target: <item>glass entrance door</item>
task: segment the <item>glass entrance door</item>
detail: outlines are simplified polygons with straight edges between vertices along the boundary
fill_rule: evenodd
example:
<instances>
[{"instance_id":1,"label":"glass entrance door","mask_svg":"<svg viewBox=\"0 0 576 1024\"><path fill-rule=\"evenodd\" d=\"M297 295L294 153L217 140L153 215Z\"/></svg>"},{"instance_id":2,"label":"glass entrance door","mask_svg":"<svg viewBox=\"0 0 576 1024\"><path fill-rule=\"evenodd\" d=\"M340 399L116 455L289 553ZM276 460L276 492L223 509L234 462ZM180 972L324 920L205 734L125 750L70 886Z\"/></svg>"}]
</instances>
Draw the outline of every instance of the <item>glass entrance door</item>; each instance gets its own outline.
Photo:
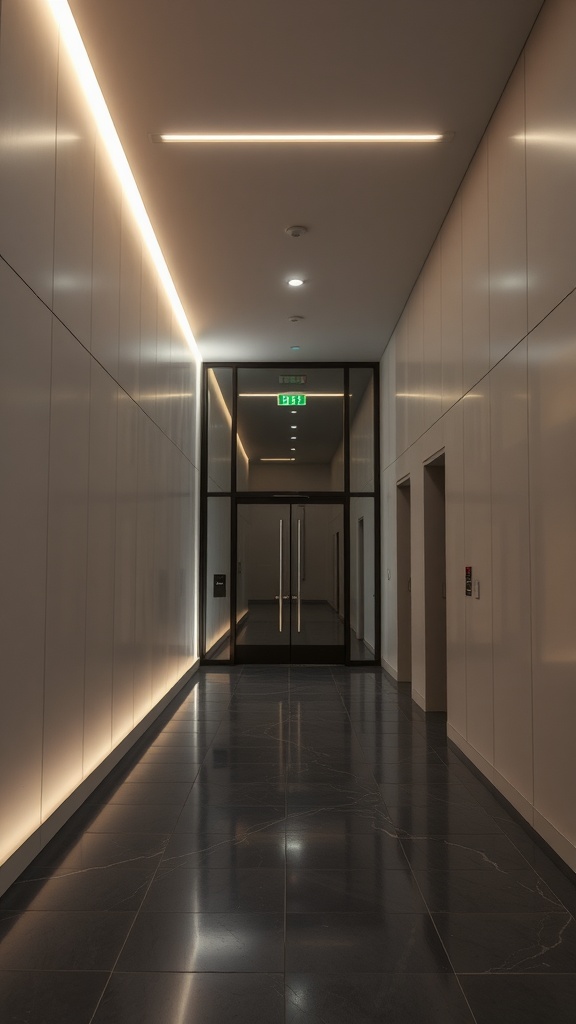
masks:
<instances>
[{"instance_id":1,"label":"glass entrance door","mask_svg":"<svg viewBox=\"0 0 576 1024\"><path fill-rule=\"evenodd\" d=\"M237 526L236 635L236 660L240 662L298 663L336 663L344 661L344 520L342 504L300 504L296 502L281 504L239 502Z\"/></svg>"}]
</instances>

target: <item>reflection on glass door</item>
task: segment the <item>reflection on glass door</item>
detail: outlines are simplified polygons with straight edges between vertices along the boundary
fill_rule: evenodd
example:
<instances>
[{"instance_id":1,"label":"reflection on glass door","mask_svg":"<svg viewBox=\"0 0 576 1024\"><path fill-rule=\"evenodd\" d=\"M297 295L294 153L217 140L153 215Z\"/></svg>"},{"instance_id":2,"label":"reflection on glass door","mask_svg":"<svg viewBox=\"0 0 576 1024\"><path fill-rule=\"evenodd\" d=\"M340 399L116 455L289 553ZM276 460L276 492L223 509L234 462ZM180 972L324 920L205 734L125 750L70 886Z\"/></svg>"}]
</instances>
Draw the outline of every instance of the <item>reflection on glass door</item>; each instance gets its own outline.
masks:
<instances>
[{"instance_id":1,"label":"reflection on glass door","mask_svg":"<svg viewBox=\"0 0 576 1024\"><path fill-rule=\"evenodd\" d=\"M343 533L343 508L341 504L288 504L238 503L237 584L237 624L236 657L241 662L298 662L334 663L344 661L343 586L343 556L340 538Z\"/></svg>"}]
</instances>

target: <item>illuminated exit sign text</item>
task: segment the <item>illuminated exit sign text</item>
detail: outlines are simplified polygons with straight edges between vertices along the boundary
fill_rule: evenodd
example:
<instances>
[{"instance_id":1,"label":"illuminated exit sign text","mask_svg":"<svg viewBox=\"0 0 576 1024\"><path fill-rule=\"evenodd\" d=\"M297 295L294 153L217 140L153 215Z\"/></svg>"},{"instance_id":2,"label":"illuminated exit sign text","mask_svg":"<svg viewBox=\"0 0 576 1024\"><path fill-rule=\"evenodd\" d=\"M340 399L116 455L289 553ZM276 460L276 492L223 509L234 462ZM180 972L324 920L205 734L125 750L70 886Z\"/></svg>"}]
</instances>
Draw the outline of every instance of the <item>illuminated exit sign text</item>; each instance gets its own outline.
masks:
<instances>
[{"instance_id":1,"label":"illuminated exit sign text","mask_svg":"<svg viewBox=\"0 0 576 1024\"><path fill-rule=\"evenodd\" d=\"M277 394L277 404L280 406L305 406L307 402L307 397L305 394L293 393Z\"/></svg>"}]
</instances>

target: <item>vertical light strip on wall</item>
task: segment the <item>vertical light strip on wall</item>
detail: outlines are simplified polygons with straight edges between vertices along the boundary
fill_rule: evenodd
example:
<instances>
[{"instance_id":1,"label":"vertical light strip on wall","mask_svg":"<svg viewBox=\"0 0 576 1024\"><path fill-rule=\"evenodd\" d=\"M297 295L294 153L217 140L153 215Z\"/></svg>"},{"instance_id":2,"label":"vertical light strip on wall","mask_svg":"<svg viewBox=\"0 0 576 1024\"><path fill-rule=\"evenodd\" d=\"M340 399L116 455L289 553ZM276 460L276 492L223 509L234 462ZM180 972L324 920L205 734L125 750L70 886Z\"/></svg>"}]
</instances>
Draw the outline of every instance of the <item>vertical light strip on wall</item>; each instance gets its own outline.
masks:
<instances>
[{"instance_id":1,"label":"vertical light strip on wall","mask_svg":"<svg viewBox=\"0 0 576 1024\"><path fill-rule=\"evenodd\" d=\"M67 0L45 0L55 19L61 36L70 57L80 85L110 158L156 270L171 304L175 316L191 349L200 361L201 357L194 336L144 205L135 180L91 64L85 47Z\"/></svg>"}]
</instances>

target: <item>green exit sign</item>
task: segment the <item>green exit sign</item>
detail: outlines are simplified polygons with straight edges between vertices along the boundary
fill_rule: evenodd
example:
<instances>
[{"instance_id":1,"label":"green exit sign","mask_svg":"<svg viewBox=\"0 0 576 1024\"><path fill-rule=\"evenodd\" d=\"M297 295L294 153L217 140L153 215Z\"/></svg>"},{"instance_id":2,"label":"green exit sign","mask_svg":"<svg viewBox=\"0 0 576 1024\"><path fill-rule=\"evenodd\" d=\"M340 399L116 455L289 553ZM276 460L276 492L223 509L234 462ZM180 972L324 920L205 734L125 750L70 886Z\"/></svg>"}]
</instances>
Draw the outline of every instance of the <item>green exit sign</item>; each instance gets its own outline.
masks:
<instances>
[{"instance_id":1,"label":"green exit sign","mask_svg":"<svg viewBox=\"0 0 576 1024\"><path fill-rule=\"evenodd\" d=\"M306 394L296 393L277 394L277 404L280 406L305 406L307 402L307 398Z\"/></svg>"}]
</instances>

